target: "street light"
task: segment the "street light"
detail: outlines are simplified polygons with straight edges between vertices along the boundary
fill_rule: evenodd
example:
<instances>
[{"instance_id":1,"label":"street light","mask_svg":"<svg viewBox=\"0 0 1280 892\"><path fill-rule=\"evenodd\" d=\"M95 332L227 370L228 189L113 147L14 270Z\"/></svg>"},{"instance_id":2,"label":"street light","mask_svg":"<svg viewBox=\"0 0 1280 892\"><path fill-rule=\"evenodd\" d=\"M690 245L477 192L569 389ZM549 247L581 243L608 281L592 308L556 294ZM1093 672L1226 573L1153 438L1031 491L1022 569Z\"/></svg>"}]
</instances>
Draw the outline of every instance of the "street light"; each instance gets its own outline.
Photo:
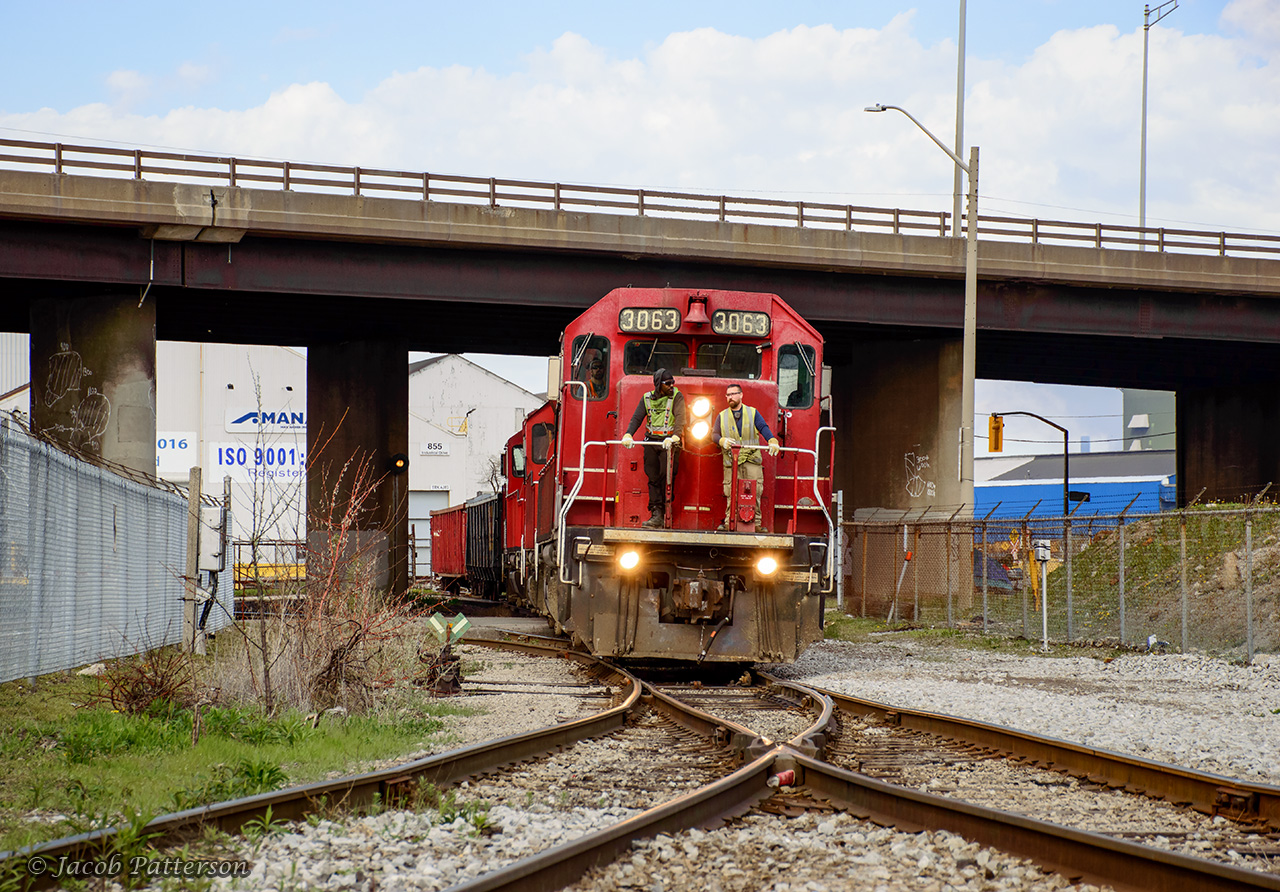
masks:
<instances>
[{"instance_id":1,"label":"street light","mask_svg":"<svg viewBox=\"0 0 1280 892\"><path fill-rule=\"evenodd\" d=\"M1140 207L1139 228L1140 250L1145 250L1146 243L1145 222L1146 162L1147 126L1147 98L1149 29L1177 8L1178 0L1167 0L1153 9L1150 5L1144 6L1144 41L1142 87L1140 182ZM1152 13L1156 13L1155 20L1151 19Z\"/></svg>"},{"instance_id":2,"label":"street light","mask_svg":"<svg viewBox=\"0 0 1280 892\"><path fill-rule=\"evenodd\" d=\"M944 144L916 118L904 109L893 105L877 104L863 109L868 112L881 112L892 109L903 113L940 148L968 175L969 184L966 229L967 242L964 305L962 363L962 402L961 407L959 476L962 504L972 506L974 502L973 485L974 438L973 429L974 418L976 355L978 178L979 164L979 148L972 145L968 164Z\"/></svg>"}]
</instances>

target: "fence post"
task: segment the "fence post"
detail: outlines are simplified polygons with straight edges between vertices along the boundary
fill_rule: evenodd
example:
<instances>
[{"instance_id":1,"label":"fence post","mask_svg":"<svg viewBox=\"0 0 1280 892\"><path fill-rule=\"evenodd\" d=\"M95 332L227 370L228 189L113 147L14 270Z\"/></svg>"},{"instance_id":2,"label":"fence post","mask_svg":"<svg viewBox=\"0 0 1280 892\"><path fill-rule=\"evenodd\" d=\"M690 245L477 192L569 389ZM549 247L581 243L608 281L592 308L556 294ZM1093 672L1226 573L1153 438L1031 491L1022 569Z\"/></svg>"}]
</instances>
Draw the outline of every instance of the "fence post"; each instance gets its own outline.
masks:
<instances>
[{"instance_id":1,"label":"fence post","mask_svg":"<svg viewBox=\"0 0 1280 892\"><path fill-rule=\"evenodd\" d=\"M1064 521L1064 539L1066 578L1066 605L1067 639L1068 643L1074 640L1073 595L1072 550L1071 519L1069 515Z\"/></svg>"},{"instance_id":2,"label":"fence post","mask_svg":"<svg viewBox=\"0 0 1280 892\"><path fill-rule=\"evenodd\" d=\"M1122 514L1119 523L1119 566L1118 570L1119 600L1118 608L1119 612L1119 630L1121 646L1125 643L1125 622L1126 618L1125 609L1125 555L1126 551L1125 528L1125 520Z\"/></svg>"},{"instance_id":3,"label":"fence post","mask_svg":"<svg viewBox=\"0 0 1280 892\"><path fill-rule=\"evenodd\" d=\"M1030 568L1029 562L1027 558L1030 540L1027 518L1024 517L1021 523L1020 538L1020 560L1022 572L1022 632L1024 638L1029 638L1029 610L1027 588L1027 572Z\"/></svg>"},{"instance_id":4,"label":"fence post","mask_svg":"<svg viewBox=\"0 0 1280 892\"><path fill-rule=\"evenodd\" d=\"M952 528L949 521L945 526L944 533L946 538L945 559L947 616L948 628L954 628L952 585L951 571L952 567Z\"/></svg>"},{"instance_id":5,"label":"fence post","mask_svg":"<svg viewBox=\"0 0 1280 892\"><path fill-rule=\"evenodd\" d=\"M985 518L982 522L982 564L983 568L982 587L983 608L982 612L984 633L988 630L988 524Z\"/></svg>"},{"instance_id":6,"label":"fence post","mask_svg":"<svg viewBox=\"0 0 1280 892\"><path fill-rule=\"evenodd\" d=\"M202 471L201 466L195 466L190 469L188 505L187 542L184 582L183 621L183 644L188 653L194 653L196 648L197 626L197 587L200 520L201 477Z\"/></svg>"},{"instance_id":7,"label":"fence post","mask_svg":"<svg viewBox=\"0 0 1280 892\"><path fill-rule=\"evenodd\" d=\"M864 619L867 614L866 610L867 580L867 561L868 539L867 530L865 524L860 530L860 536L862 540L861 583L861 615Z\"/></svg>"},{"instance_id":8,"label":"fence post","mask_svg":"<svg viewBox=\"0 0 1280 892\"><path fill-rule=\"evenodd\" d=\"M919 562L915 560L912 568L913 578L913 621L918 623L920 618L919 579ZM920 543L920 527L918 521L914 529L913 544L913 553L918 556Z\"/></svg>"},{"instance_id":9,"label":"fence post","mask_svg":"<svg viewBox=\"0 0 1280 892\"><path fill-rule=\"evenodd\" d=\"M1186 554L1186 513L1184 509L1180 516L1180 579L1181 601L1181 653L1188 653L1188 629L1187 625L1188 617L1187 569Z\"/></svg>"},{"instance_id":10,"label":"fence post","mask_svg":"<svg viewBox=\"0 0 1280 892\"><path fill-rule=\"evenodd\" d=\"M1245 515L1245 537L1246 541L1245 582L1246 628L1246 663L1251 665L1254 657L1254 647L1252 605L1252 537L1250 509L1246 508Z\"/></svg>"}]
</instances>

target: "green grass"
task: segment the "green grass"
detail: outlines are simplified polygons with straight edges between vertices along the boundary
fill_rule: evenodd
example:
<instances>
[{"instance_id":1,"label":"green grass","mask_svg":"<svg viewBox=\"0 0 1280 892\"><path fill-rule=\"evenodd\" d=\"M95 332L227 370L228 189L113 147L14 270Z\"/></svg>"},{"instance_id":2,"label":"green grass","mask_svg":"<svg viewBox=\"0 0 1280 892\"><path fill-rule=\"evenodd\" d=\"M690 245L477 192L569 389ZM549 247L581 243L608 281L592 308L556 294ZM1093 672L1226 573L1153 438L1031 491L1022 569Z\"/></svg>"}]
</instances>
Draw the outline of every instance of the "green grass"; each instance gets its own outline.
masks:
<instances>
[{"instance_id":1,"label":"green grass","mask_svg":"<svg viewBox=\"0 0 1280 892\"><path fill-rule=\"evenodd\" d=\"M320 717L317 727L296 712L269 719L249 708L205 708L201 740L192 747L190 710L162 707L140 716L127 716L99 706L87 706L97 685L92 678L56 674L40 679L34 692L23 681L0 685L0 852L116 823L118 815L166 813L221 798L230 798L363 770L366 764L445 744L444 716L470 713L470 709L413 696L368 715Z\"/></svg>"}]
</instances>

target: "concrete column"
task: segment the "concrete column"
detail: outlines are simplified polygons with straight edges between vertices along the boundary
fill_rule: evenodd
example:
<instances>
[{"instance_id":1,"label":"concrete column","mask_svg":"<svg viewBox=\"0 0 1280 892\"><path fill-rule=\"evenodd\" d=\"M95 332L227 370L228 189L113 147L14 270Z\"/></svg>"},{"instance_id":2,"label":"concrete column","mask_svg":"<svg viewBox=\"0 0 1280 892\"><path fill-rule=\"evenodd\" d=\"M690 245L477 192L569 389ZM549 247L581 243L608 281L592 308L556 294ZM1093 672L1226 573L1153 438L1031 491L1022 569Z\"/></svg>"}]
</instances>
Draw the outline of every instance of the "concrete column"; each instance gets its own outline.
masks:
<instances>
[{"instance_id":1,"label":"concrete column","mask_svg":"<svg viewBox=\"0 0 1280 892\"><path fill-rule=\"evenodd\" d=\"M929 506L948 517L963 503L969 502L967 513L972 511L972 493L963 493L958 474L962 344L959 339L947 340L889 341L828 345L828 356L833 355L833 421L837 428L835 487L843 490L848 516L866 515L865 509L912 510L914 516Z\"/></svg>"},{"instance_id":2,"label":"concrete column","mask_svg":"<svg viewBox=\"0 0 1280 892\"><path fill-rule=\"evenodd\" d=\"M308 463L307 472L308 539L312 560L323 566L307 569L312 581L335 560L341 562L343 573L373 574L379 590L399 595L408 589L408 474L388 474L392 456L408 453L408 342L390 340L319 345L308 347L307 424Z\"/></svg>"},{"instance_id":3,"label":"concrete column","mask_svg":"<svg viewBox=\"0 0 1280 892\"><path fill-rule=\"evenodd\" d=\"M1254 495L1268 483L1273 483L1272 493L1280 486L1280 394L1272 380L1209 388L1181 389L1176 393L1177 473L1178 504L1184 505L1204 490L1199 502L1217 501L1239 502Z\"/></svg>"},{"instance_id":4,"label":"concrete column","mask_svg":"<svg viewBox=\"0 0 1280 892\"><path fill-rule=\"evenodd\" d=\"M958 468L962 362L961 339L827 343L827 361L833 365L833 422L837 427L835 486L844 492L847 519L895 522L906 516L913 522L922 517L946 521L963 503L968 506L962 517L972 514L972 492L961 486ZM844 567L846 600L850 610L883 617L890 616L899 579L905 580L893 614L898 621L912 617L916 598L935 616L957 594L962 609L968 609L972 558L965 546L967 530L953 542L941 522L921 536L913 525L904 547L902 526L894 523L863 535L853 560ZM903 574L904 554L915 551L908 573Z\"/></svg>"},{"instance_id":5,"label":"concrete column","mask_svg":"<svg viewBox=\"0 0 1280 892\"><path fill-rule=\"evenodd\" d=\"M30 311L30 350L32 427L78 450L154 477L156 472L156 348L155 343L156 315L154 299L140 302L137 293L96 297L36 300Z\"/></svg>"}]
</instances>

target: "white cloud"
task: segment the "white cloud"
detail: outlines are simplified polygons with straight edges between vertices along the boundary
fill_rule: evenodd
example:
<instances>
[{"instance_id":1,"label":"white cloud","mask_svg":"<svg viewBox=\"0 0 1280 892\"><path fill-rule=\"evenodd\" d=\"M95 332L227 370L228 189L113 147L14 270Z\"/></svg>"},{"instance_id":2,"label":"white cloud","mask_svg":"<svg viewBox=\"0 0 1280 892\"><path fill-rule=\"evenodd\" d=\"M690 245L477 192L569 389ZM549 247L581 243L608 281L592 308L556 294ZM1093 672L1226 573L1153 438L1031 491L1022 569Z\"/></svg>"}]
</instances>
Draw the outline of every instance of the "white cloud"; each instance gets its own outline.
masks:
<instances>
[{"instance_id":1,"label":"white cloud","mask_svg":"<svg viewBox=\"0 0 1280 892\"><path fill-rule=\"evenodd\" d=\"M150 80L138 71L121 69L111 72L106 79L107 85L114 97L117 104L123 108L127 108L144 97L149 92L151 87Z\"/></svg>"},{"instance_id":2,"label":"white cloud","mask_svg":"<svg viewBox=\"0 0 1280 892\"><path fill-rule=\"evenodd\" d=\"M791 28L755 40L707 28L672 34L636 58L616 58L580 35L568 31L546 49L530 53L511 75L458 66L393 73L361 97L343 98L325 83L285 85L259 106L245 109L182 107L157 116L130 115L128 99L151 87L136 71L113 73L118 105L2 116L0 126L213 152L452 173L741 193L757 192L861 204L949 210L953 165L908 120L897 114L867 115L861 109L874 101L902 105L948 144L953 132L955 57L953 44L921 45L907 13L880 29ZM982 146L982 210L1078 220L1137 220L1142 34L1103 26L1058 32L1020 64L970 58L966 141ZM1252 39L1188 35L1159 25L1151 30L1147 214L1152 224L1280 230L1280 87L1276 67ZM1255 39L1278 18L1274 3L1234 0L1223 19L1248 24ZM208 76L194 63L180 70L183 77Z\"/></svg>"}]
</instances>

